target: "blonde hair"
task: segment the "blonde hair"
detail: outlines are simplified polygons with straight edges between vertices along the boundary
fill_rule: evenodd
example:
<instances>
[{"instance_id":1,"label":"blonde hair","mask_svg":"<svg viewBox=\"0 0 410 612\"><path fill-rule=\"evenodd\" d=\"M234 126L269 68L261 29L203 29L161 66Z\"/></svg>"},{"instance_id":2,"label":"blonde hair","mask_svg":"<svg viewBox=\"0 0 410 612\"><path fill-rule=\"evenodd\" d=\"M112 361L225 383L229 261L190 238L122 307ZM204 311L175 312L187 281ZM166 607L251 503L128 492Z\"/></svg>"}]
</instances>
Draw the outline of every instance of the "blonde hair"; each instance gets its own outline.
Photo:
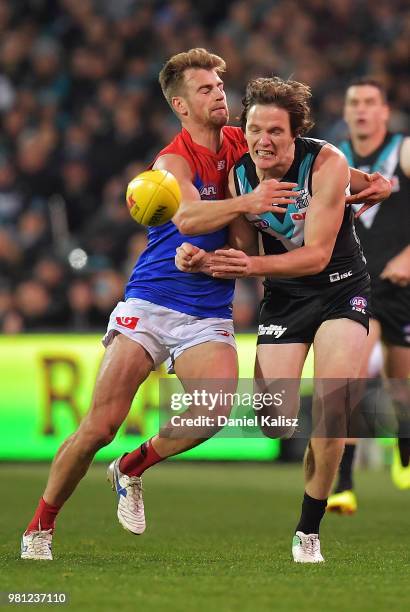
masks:
<instances>
[{"instance_id":1,"label":"blonde hair","mask_svg":"<svg viewBox=\"0 0 410 612\"><path fill-rule=\"evenodd\" d=\"M162 68L159 74L159 81L163 94L172 109L172 98L180 94L183 89L184 81L184 74L186 70L192 68L196 69L215 70L218 75L224 72L226 68L226 62L219 56L209 52L203 48L193 48L186 52L179 53L171 57Z\"/></svg>"}]
</instances>

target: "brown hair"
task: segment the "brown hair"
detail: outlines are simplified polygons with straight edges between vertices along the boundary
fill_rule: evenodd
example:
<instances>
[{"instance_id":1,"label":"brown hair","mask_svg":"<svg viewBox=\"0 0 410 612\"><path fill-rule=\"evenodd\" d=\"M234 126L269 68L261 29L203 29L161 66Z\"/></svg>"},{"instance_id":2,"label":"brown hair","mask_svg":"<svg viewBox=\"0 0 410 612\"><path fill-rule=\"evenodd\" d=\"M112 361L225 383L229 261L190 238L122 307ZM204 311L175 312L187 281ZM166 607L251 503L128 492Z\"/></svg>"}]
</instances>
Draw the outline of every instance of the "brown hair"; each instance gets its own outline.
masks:
<instances>
[{"instance_id":1,"label":"brown hair","mask_svg":"<svg viewBox=\"0 0 410 612\"><path fill-rule=\"evenodd\" d=\"M374 87L379 90L381 96L384 103L387 103L387 92L386 88L383 83L375 78L368 76L363 76L354 79L350 82L348 88L355 86L370 86Z\"/></svg>"},{"instance_id":2,"label":"brown hair","mask_svg":"<svg viewBox=\"0 0 410 612\"><path fill-rule=\"evenodd\" d=\"M257 78L248 82L245 95L242 101L243 109L240 118L242 129L245 130L248 112L251 107L256 104L267 105L274 105L287 111L289 115L291 131L293 136L300 136L304 134L315 125L311 119L309 103L311 96L311 90L309 86L296 81L288 80L284 81L278 77L270 78Z\"/></svg>"},{"instance_id":3,"label":"brown hair","mask_svg":"<svg viewBox=\"0 0 410 612\"><path fill-rule=\"evenodd\" d=\"M215 70L218 75L226 70L226 63L222 58L209 52L203 48L193 48L186 52L179 53L171 57L162 68L159 74L159 81L163 94L172 109L172 98L181 91L184 81L184 72L188 69L192 68L210 70Z\"/></svg>"}]
</instances>

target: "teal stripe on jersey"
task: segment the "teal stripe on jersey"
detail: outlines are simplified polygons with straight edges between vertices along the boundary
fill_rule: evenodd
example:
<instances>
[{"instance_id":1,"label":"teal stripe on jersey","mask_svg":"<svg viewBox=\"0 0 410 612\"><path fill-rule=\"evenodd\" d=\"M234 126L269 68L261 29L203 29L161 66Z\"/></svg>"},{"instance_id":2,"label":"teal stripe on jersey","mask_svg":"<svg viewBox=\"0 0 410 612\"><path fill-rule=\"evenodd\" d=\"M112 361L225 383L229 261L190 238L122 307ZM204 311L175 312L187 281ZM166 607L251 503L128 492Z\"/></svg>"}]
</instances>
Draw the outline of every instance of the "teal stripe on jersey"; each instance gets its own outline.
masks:
<instances>
[{"instance_id":1,"label":"teal stripe on jersey","mask_svg":"<svg viewBox=\"0 0 410 612\"><path fill-rule=\"evenodd\" d=\"M244 165L240 165L235 171L237 176L240 188L241 194L245 194L251 192L252 188L246 175L246 170Z\"/></svg>"},{"instance_id":2,"label":"teal stripe on jersey","mask_svg":"<svg viewBox=\"0 0 410 612\"><path fill-rule=\"evenodd\" d=\"M299 188L303 188L305 185L306 178L310 172L313 159L313 154L309 153L308 153L300 165L298 175L298 184Z\"/></svg>"},{"instance_id":3,"label":"teal stripe on jersey","mask_svg":"<svg viewBox=\"0 0 410 612\"><path fill-rule=\"evenodd\" d=\"M382 149L377 159L371 166L371 172L380 172L383 168L385 162L396 148L396 147L400 145L403 139L403 134L395 134L391 139L387 145ZM355 167L353 150L349 141L344 141L339 144L338 148L344 153L350 166Z\"/></svg>"},{"instance_id":4,"label":"teal stripe on jersey","mask_svg":"<svg viewBox=\"0 0 410 612\"><path fill-rule=\"evenodd\" d=\"M403 135L399 134L395 134L392 138L388 144L382 150L378 158L372 168L372 171L375 172L380 171L380 169L393 151L396 147L400 145L403 139Z\"/></svg>"},{"instance_id":5,"label":"teal stripe on jersey","mask_svg":"<svg viewBox=\"0 0 410 612\"><path fill-rule=\"evenodd\" d=\"M343 152L347 159L349 166L354 167L354 164L353 151L349 141L344 141L339 144L338 148Z\"/></svg>"}]
</instances>

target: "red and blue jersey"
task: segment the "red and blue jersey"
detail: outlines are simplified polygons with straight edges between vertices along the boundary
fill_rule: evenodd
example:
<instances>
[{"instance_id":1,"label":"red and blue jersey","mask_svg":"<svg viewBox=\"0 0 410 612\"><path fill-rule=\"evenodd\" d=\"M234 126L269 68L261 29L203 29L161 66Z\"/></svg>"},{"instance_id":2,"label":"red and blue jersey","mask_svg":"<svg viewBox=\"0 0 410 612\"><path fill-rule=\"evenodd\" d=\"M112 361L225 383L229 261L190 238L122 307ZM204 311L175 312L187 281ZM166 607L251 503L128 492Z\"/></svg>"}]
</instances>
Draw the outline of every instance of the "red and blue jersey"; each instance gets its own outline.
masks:
<instances>
[{"instance_id":1,"label":"red and blue jersey","mask_svg":"<svg viewBox=\"0 0 410 612\"><path fill-rule=\"evenodd\" d=\"M206 234L195 236L182 235L171 221L163 225L148 228L148 244L136 263L125 291L125 298L136 297L192 316L231 318L234 281L213 278L204 274L192 274L181 272L176 268L174 261L176 248L184 242L189 242L209 252L227 245L228 238L227 228ZM182 156L189 164L192 175L192 182L199 192L205 207L207 200L224 200L229 171L247 150L247 146L242 130L235 127L227 126L222 129L223 137L221 149L216 153L194 142L188 132L184 129L157 155L176 154Z\"/></svg>"}]
</instances>

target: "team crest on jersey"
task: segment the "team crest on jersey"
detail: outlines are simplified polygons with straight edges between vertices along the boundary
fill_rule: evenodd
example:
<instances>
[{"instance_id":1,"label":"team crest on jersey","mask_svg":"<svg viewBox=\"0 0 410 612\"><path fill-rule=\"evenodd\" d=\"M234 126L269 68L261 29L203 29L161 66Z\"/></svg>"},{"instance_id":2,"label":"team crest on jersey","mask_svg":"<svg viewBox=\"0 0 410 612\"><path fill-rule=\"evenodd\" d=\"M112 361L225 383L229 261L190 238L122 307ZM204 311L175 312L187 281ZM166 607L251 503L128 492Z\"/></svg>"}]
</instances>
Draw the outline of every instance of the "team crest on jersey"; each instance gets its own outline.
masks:
<instances>
[{"instance_id":1,"label":"team crest on jersey","mask_svg":"<svg viewBox=\"0 0 410 612\"><path fill-rule=\"evenodd\" d=\"M226 165L226 160L218 160L217 163L217 170L220 171L224 170Z\"/></svg>"},{"instance_id":2,"label":"team crest on jersey","mask_svg":"<svg viewBox=\"0 0 410 612\"><path fill-rule=\"evenodd\" d=\"M296 199L294 203L295 208L298 210L308 207L310 195L307 189L302 189Z\"/></svg>"},{"instance_id":3,"label":"team crest on jersey","mask_svg":"<svg viewBox=\"0 0 410 612\"><path fill-rule=\"evenodd\" d=\"M202 200L209 200L216 199L217 197L217 186L213 183L209 183L211 184L206 184L201 187L199 191Z\"/></svg>"}]
</instances>

